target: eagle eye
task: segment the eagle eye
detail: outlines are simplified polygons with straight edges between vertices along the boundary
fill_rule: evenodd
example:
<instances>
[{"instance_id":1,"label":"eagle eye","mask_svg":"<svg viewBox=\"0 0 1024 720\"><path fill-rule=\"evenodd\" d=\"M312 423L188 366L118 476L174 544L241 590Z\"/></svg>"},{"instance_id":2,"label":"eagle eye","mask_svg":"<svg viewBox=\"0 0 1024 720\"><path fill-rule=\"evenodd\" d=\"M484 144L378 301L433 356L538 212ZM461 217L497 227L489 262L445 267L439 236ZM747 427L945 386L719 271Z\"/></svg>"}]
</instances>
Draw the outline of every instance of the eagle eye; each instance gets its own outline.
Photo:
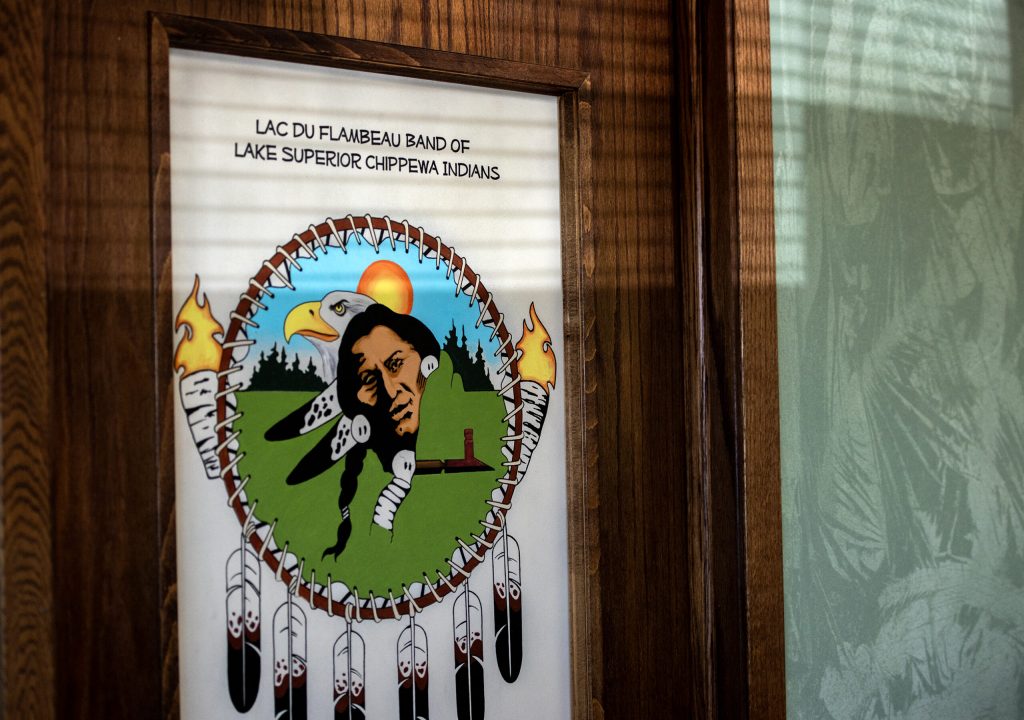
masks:
<instances>
[{"instance_id":1,"label":"eagle eye","mask_svg":"<svg viewBox=\"0 0 1024 720\"><path fill-rule=\"evenodd\" d=\"M340 316L344 315L346 311L346 307L343 301L339 301L339 302L331 306L331 308L336 315Z\"/></svg>"}]
</instances>

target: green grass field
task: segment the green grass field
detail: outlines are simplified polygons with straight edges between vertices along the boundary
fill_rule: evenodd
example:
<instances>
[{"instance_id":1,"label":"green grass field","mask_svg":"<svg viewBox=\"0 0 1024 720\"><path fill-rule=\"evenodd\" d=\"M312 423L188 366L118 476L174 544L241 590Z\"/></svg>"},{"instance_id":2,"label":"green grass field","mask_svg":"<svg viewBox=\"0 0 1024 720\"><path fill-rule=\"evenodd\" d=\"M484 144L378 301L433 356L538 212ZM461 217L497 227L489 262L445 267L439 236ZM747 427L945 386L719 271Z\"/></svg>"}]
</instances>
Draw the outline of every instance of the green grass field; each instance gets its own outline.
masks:
<instances>
[{"instance_id":1,"label":"green grass field","mask_svg":"<svg viewBox=\"0 0 1024 720\"><path fill-rule=\"evenodd\" d=\"M485 502L504 470L500 439L506 432L504 403L494 392L465 392L446 354L442 353L440 366L428 381L421 403L421 422L416 456L421 459L446 459L463 457L463 428L474 429L476 457L494 467L493 471L415 476L411 491L396 514L393 534L371 523L376 497L391 478L373 452L368 453L351 508L352 532L345 551L336 559L320 559L324 549L334 543L340 518L337 502L344 459L325 473L299 486L286 486L285 479L293 467L331 427L333 422L304 437L273 443L263 440L265 430L314 395L298 392L238 392L238 408L244 414L234 425L241 431L240 444L246 455L240 465L241 476L251 475L246 491L251 501L258 500L256 517L268 523L276 519L275 542L279 548L288 543L290 552L305 560L303 577L308 581L314 569L318 582L325 582L328 574L364 594L386 595L389 588L400 594L402 583L422 582L424 571L436 582L436 571L451 572L445 560L450 557L459 536L472 545L469 533L482 533L480 523L490 508Z\"/></svg>"}]
</instances>

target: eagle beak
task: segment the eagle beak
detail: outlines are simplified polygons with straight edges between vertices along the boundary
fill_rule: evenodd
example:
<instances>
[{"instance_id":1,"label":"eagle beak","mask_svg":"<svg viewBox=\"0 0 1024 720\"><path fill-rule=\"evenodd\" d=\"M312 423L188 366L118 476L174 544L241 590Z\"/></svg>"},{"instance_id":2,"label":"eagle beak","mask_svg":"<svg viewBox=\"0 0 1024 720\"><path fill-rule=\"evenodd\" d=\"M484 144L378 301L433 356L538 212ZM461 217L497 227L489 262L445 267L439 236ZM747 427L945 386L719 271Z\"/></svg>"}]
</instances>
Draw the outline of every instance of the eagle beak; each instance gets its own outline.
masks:
<instances>
[{"instance_id":1,"label":"eagle beak","mask_svg":"<svg viewBox=\"0 0 1024 720\"><path fill-rule=\"evenodd\" d=\"M291 310L285 319L284 332L285 342L290 341L291 337L295 334L330 342L339 338L337 331L322 320L320 315L321 301L311 301L299 305Z\"/></svg>"}]
</instances>

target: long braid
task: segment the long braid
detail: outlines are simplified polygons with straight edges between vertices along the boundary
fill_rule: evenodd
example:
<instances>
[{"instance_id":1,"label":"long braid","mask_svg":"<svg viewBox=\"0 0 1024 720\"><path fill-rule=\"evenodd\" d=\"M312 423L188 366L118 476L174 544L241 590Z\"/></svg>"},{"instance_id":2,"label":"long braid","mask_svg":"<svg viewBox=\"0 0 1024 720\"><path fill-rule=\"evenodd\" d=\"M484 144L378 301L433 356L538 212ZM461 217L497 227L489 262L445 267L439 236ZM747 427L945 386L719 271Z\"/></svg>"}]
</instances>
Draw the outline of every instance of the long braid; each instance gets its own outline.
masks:
<instances>
[{"instance_id":1,"label":"long braid","mask_svg":"<svg viewBox=\"0 0 1024 720\"><path fill-rule=\"evenodd\" d=\"M336 559L344 550L351 533L352 527L349 510L349 506L355 495L358 485L358 477L362 470L367 451L366 445L358 445L347 453L345 460L345 466L339 481L340 489L338 503L342 518L337 530L337 539L335 544L325 549L321 559L330 554Z\"/></svg>"}]
</instances>

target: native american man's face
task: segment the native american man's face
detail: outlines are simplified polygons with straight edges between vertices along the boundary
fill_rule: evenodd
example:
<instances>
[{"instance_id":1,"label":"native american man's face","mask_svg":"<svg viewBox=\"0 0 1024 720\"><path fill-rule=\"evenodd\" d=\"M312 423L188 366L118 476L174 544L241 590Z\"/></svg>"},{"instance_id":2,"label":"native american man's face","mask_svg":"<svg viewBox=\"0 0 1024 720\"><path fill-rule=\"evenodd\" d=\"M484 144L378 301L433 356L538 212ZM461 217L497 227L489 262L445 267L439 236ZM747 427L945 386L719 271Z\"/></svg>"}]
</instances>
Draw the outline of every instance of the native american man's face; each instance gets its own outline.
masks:
<instances>
[{"instance_id":1,"label":"native american man's face","mask_svg":"<svg viewBox=\"0 0 1024 720\"><path fill-rule=\"evenodd\" d=\"M419 425L420 398L426 381L421 372L421 356L412 346L388 327L378 325L352 345L352 353L358 360L358 377L360 385L357 395L359 401L377 411L375 415L389 423L393 431L399 436L417 432Z\"/></svg>"}]
</instances>

